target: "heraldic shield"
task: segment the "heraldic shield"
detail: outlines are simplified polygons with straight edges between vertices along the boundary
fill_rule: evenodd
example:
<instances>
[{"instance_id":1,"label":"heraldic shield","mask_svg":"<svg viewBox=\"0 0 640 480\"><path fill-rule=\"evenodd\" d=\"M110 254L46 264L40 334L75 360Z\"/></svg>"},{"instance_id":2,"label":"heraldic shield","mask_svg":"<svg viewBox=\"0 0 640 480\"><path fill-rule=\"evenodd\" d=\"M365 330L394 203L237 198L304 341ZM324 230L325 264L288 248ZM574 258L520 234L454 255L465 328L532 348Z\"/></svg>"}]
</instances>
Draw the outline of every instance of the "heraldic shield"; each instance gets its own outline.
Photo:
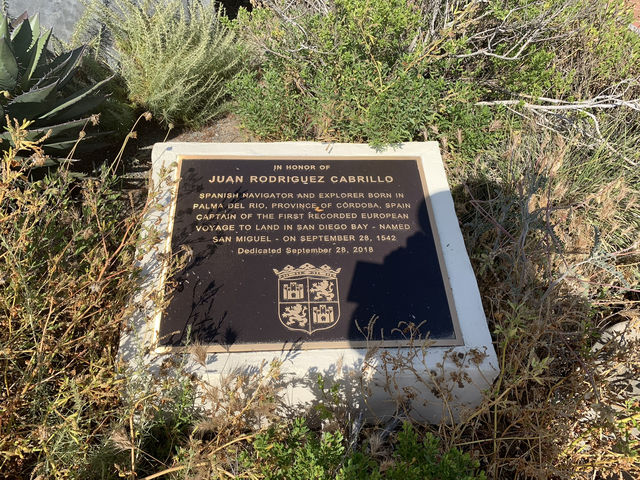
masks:
<instances>
[{"instance_id":1,"label":"heraldic shield","mask_svg":"<svg viewBox=\"0 0 640 480\"><path fill-rule=\"evenodd\" d=\"M341 269L334 270L327 265L316 267L306 262L298 268L288 265L279 271L273 268L274 273L278 276L278 312L280 321L285 328L294 331L303 331L310 335L317 331L330 329L336 325L340 317L340 310L337 275Z\"/></svg>"}]
</instances>

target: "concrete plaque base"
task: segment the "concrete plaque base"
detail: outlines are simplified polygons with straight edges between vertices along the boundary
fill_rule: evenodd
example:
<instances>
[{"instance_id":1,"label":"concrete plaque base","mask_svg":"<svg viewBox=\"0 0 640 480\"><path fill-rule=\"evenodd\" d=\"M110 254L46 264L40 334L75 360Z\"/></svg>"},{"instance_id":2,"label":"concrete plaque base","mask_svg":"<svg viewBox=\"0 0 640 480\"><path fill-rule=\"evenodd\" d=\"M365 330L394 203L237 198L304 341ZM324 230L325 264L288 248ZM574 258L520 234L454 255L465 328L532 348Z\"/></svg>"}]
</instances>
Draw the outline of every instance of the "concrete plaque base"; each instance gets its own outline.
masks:
<instances>
[{"instance_id":1,"label":"concrete plaque base","mask_svg":"<svg viewBox=\"0 0 640 480\"><path fill-rule=\"evenodd\" d=\"M187 369L212 386L233 373L254 373L263 365L278 361L286 392L281 400L289 407L302 413L322 398L317 378L340 383L350 408L366 408L368 418L384 418L401 412L431 422L454 421L466 410L476 406L499 372L476 281L462 239L437 142L409 143L382 151L361 144L281 143L161 143L154 146L150 204L138 258L142 271L140 292L134 300L135 313L121 338L120 357L126 362L159 372L168 355L180 355ZM170 269L170 259L184 251L190 252L177 271Z\"/></svg>"}]
</instances>

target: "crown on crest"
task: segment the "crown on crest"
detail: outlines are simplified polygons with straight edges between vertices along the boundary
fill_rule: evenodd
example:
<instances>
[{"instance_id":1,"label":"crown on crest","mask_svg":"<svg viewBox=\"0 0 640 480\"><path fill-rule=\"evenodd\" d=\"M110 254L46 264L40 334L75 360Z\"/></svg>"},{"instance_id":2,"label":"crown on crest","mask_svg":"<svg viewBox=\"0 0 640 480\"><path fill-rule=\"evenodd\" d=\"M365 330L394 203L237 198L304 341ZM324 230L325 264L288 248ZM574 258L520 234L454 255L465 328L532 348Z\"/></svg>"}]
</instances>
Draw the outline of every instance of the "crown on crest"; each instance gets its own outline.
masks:
<instances>
[{"instance_id":1,"label":"crown on crest","mask_svg":"<svg viewBox=\"0 0 640 480\"><path fill-rule=\"evenodd\" d=\"M281 270L273 269L274 273L281 279L283 279L300 276L318 276L335 279L337 275L341 270L341 268L334 270L326 264L320 267L316 267L309 263L306 263L297 268L288 265Z\"/></svg>"}]
</instances>

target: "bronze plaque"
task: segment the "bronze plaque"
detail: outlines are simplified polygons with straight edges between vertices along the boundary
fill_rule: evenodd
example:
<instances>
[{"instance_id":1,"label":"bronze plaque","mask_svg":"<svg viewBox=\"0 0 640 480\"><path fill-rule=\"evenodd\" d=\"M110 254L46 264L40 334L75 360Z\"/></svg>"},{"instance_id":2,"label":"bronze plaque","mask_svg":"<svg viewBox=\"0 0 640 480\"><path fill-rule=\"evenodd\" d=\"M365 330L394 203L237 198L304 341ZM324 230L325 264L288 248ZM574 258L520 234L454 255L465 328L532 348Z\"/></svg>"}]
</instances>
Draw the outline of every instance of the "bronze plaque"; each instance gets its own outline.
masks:
<instances>
[{"instance_id":1,"label":"bronze plaque","mask_svg":"<svg viewBox=\"0 0 640 480\"><path fill-rule=\"evenodd\" d=\"M179 347L194 343L207 345L211 351L279 350L293 345L302 348L364 347L368 344L401 345L413 339L430 339L441 345L462 345L457 322L419 160L414 158L181 158L179 162L179 178L173 211L171 253L190 252L188 263L167 281L167 293L172 297L159 325L159 346Z\"/></svg>"}]
</instances>

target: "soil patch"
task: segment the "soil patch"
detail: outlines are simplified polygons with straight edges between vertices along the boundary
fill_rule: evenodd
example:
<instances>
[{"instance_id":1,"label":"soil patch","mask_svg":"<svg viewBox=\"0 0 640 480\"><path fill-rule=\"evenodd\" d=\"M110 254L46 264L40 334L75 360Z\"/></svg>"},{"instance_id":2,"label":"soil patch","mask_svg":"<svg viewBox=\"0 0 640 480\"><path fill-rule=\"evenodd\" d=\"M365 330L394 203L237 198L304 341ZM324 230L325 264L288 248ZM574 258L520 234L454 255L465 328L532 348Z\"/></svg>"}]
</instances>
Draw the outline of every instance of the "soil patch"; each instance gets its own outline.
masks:
<instances>
[{"instance_id":1,"label":"soil patch","mask_svg":"<svg viewBox=\"0 0 640 480\"><path fill-rule=\"evenodd\" d=\"M180 142L217 142L224 143L253 142L257 140L251 134L241 128L239 119L235 115L230 114L211 125L196 131L186 131L178 133L175 137L171 137L169 141Z\"/></svg>"},{"instance_id":2,"label":"soil patch","mask_svg":"<svg viewBox=\"0 0 640 480\"><path fill-rule=\"evenodd\" d=\"M635 20L633 24L632 25L637 28L636 29L636 33L640 33L640 21L640 0L629 0L630 4L633 6L634 12L634 16Z\"/></svg>"}]
</instances>

